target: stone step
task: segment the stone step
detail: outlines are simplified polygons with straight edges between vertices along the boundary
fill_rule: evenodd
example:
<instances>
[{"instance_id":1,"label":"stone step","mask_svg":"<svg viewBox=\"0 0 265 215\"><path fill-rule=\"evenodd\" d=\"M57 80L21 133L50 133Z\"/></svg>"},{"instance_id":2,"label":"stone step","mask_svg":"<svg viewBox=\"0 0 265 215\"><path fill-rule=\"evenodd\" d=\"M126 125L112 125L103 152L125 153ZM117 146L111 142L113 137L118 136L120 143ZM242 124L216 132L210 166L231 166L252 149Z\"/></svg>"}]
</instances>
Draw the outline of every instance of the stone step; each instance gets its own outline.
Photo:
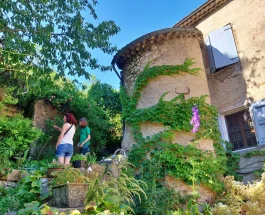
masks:
<instances>
[{"instance_id":1,"label":"stone step","mask_svg":"<svg viewBox=\"0 0 265 215\"><path fill-rule=\"evenodd\" d=\"M80 208L57 208L60 214L60 212L62 212L66 213L66 214L73 210L77 210L81 213L85 212L84 211L84 208L82 207Z\"/></svg>"}]
</instances>

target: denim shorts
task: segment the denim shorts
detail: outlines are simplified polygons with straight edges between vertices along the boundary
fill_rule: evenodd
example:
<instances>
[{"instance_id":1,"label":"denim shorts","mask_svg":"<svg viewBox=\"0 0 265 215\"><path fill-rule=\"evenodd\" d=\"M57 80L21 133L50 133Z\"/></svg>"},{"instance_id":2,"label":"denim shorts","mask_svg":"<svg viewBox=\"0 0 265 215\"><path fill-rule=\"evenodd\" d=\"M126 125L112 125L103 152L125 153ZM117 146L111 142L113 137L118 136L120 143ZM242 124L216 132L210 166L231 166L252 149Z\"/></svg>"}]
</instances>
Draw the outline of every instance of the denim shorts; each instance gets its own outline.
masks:
<instances>
[{"instance_id":1,"label":"denim shorts","mask_svg":"<svg viewBox=\"0 0 265 215\"><path fill-rule=\"evenodd\" d=\"M84 155L88 153L90 150L89 146L85 147L80 148L80 153Z\"/></svg>"},{"instance_id":2,"label":"denim shorts","mask_svg":"<svg viewBox=\"0 0 265 215\"><path fill-rule=\"evenodd\" d=\"M73 145L71 144L59 144L56 151L56 156L61 157L71 157L73 154Z\"/></svg>"}]
</instances>

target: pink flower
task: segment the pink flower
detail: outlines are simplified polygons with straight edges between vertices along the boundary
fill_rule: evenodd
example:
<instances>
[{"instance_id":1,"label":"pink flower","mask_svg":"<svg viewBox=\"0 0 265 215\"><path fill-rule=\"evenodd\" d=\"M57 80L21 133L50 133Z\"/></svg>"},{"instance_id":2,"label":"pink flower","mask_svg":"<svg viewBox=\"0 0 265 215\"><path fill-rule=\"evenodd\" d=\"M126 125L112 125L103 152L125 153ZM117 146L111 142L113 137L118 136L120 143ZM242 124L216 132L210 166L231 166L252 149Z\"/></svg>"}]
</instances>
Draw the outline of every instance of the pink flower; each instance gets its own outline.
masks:
<instances>
[{"instance_id":1,"label":"pink flower","mask_svg":"<svg viewBox=\"0 0 265 215\"><path fill-rule=\"evenodd\" d=\"M200 126L200 120L199 111L197 106L194 106L192 109L192 114L193 114L192 118L190 122L191 126L192 124L193 126L192 132L196 133L198 130Z\"/></svg>"}]
</instances>

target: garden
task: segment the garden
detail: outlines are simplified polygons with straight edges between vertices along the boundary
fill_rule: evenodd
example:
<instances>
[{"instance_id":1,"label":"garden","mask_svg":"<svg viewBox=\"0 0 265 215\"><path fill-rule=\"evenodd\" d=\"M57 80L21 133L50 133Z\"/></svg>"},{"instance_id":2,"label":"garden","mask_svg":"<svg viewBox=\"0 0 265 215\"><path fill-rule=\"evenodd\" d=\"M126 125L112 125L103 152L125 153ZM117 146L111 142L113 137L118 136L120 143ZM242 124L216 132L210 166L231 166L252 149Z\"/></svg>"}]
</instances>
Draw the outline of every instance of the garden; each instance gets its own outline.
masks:
<instances>
[{"instance_id":1,"label":"garden","mask_svg":"<svg viewBox=\"0 0 265 215\"><path fill-rule=\"evenodd\" d=\"M104 73L112 68L108 65L101 65L93 56L93 49L97 49L106 54L114 54L118 48L110 42L110 38L119 32L119 27L112 21L105 21L95 24L86 21L81 11L88 11L93 21L98 18L94 8L98 1L71 0L67 1L5 1L0 3L0 13L2 18L0 22L0 175L0 215L67 215L86 214L109 215L113 214L160 215L208 215L246 215L265 214L264 204L265 186L265 175L252 184L244 185L236 173L240 157L232 151L232 144L221 139L217 121L218 115L216 108L206 102L206 96L186 98L183 93L170 100L165 100L166 92L160 97L158 104L148 108L136 109L143 88L155 77L183 74L196 75L200 72L200 68L193 68L194 63L192 59L186 59L182 65L151 66L149 61L134 83L133 92L130 96L122 85L119 91L107 84L102 83L90 74L87 68L99 69ZM55 154L55 145L59 134L52 125L63 126L62 116L69 111L78 119L85 117L91 130L91 151L84 156L78 153L78 135L74 135L74 153L69 166L58 163ZM41 128L34 126L36 122L36 104L39 100L57 112L54 116L45 120L45 125ZM125 123L130 125L135 142L128 153L121 149L122 134ZM141 131L141 125L144 121L163 125L166 129L152 136L144 137ZM194 136L187 146L173 142L174 132L190 132ZM203 139L212 139L214 151L202 151L197 146ZM80 82L72 77L81 77L91 80L90 84ZM214 194L201 198L203 188ZM187 188L188 192L178 188ZM80 132L78 125L76 133Z\"/></svg>"}]
</instances>

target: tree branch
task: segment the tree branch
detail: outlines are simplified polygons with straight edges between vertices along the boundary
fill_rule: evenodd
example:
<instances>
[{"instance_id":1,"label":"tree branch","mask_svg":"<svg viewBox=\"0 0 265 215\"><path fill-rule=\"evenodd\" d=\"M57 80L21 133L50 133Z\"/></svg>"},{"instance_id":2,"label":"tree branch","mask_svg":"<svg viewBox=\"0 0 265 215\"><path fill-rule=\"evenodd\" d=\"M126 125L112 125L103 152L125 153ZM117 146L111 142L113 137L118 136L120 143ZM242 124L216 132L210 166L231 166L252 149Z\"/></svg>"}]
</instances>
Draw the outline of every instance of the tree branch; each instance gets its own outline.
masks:
<instances>
[{"instance_id":1,"label":"tree branch","mask_svg":"<svg viewBox=\"0 0 265 215\"><path fill-rule=\"evenodd\" d=\"M26 29L16 29L6 28L2 28L4 29L0 29L0 32L30 32ZM50 35L55 36L66 36L67 33L56 33L50 32L49 31ZM36 32L43 32L41 31L33 31Z\"/></svg>"}]
</instances>

